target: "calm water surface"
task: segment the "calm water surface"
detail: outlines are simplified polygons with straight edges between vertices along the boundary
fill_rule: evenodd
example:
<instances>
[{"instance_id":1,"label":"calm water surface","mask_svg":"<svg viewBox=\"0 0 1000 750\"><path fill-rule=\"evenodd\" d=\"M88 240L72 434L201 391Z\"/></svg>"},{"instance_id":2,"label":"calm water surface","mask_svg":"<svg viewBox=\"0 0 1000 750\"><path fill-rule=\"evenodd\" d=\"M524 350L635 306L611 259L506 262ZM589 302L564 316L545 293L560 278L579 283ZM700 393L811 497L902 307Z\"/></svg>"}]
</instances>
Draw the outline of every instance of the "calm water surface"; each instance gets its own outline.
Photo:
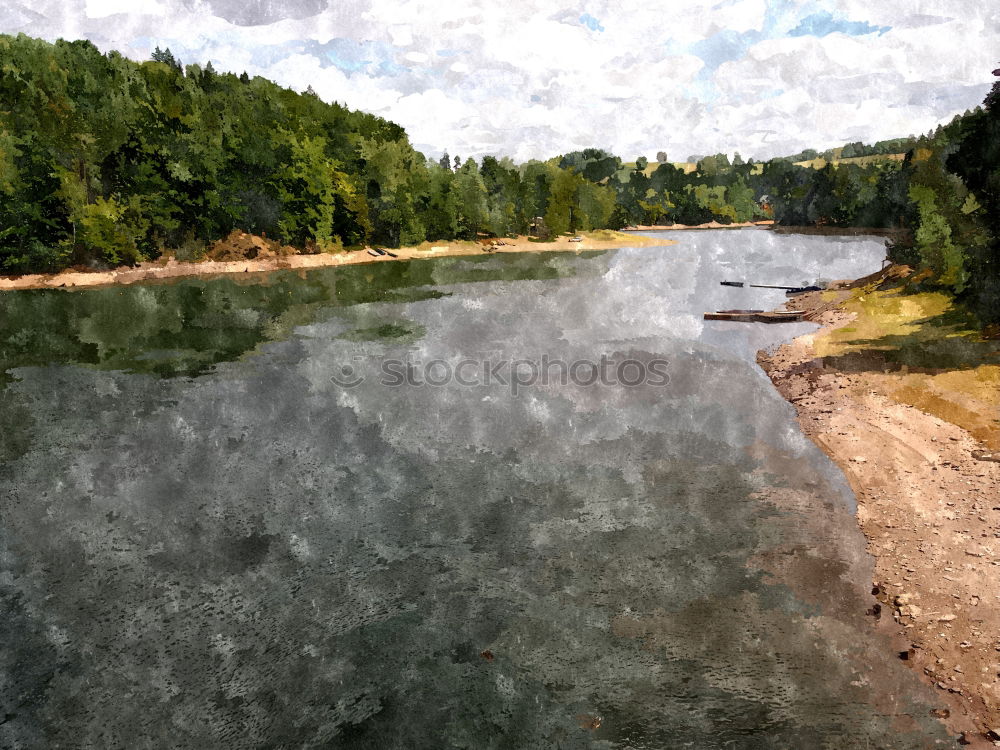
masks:
<instances>
[{"instance_id":1,"label":"calm water surface","mask_svg":"<svg viewBox=\"0 0 1000 750\"><path fill-rule=\"evenodd\" d=\"M880 239L776 235L764 231L661 233L679 245L592 253L482 256L98 290L17 292L0 296L0 552L2 747L629 748L920 748L947 740L930 713L933 698L868 625L870 569L844 477L798 430L792 412L754 363L754 352L811 329L809 323L768 327L702 321L705 309L775 306L782 293L720 287L720 279L792 284L871 273L885 253ZM513 392L507 371L487 384L477 364L466 369L466 383L424 384L460 363L542 362L663 362L668 378L636 386L560 381L559 374ZM393 387L381 370L391 361L409 364L410 382Z\"/></svg>"}]
</instances>

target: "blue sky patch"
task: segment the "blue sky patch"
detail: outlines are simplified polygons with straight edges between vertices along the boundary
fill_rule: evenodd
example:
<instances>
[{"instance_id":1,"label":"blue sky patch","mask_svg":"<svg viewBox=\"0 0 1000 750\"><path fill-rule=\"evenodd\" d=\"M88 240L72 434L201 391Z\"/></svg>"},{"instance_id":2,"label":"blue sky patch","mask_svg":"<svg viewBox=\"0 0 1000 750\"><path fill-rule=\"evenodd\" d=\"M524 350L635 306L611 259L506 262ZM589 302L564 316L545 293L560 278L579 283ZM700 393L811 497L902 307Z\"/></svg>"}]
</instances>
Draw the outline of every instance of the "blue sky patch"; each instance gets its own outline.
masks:
<instances>
[{"instance_id":1,"label":"blue sky patch","mask_svg":"<svg viewBox=\"0 0 1000 750\"><path fill-rule=\"evenodd\" d=\"M581 23L592 31L603 32L605 29L600 23L598 19L589 14L585 13L579 17L580 24Z\"/></svg>"},{"instance_id":2,"label":"blue sky patch","mask_svg":"<svg viewBox=\"0 0 1000 750\"><path fill-rule=\"evenodd\" d=\"M359 71L371 64L371 60L363 59L353 59L342 56L337 50L328 50L326 53L327 60L340 70L350 73Z\"/></svg>"},{"instance_id":3,"label":"blue sky patch","mask_svg":"<svg viewBox=\"0 0 1000 750\"><path fill-rule=\"evenodd\" d=\"M738 32L730 30L724 30L691 45L689 49L691 53L701 58L709 70L714 70L724 62L736 60L742 58L750 47L762 39L762 34L756 31L744 32Z\"/></svg>"},{"instance_id":4,"label":"blue sky patch","mask_svg":"<svg viewBox=\"0 0 1000 750\"><path fill-rule=\"evenodd\" d=\"M314 55L324 67L333 66L349 75L360 72L375 77L392 76L407 72L408 68L398 65L395 61L394 49L383 43L367 41L363 42L342 38L337 38L325 43L310 41L274 47L275 50L284 50L282 57L294 52L302 52Z\"/></svg>"},{"instance_id":5,"label":"blue sky patch","mask_svg":"<svg viewBox=\"0 0 1000 750\"><path fill-rule=\"evenodd\" d=\"M873 33L883 34L891 30L892 26L873 26L868 23L835 18L831 13L824 11L811 14L802 19L797 27L789 31L789 36L808 36L823 37L833 33L842 33L853 36L861 36Z\"/></svg>"}]
</instances>

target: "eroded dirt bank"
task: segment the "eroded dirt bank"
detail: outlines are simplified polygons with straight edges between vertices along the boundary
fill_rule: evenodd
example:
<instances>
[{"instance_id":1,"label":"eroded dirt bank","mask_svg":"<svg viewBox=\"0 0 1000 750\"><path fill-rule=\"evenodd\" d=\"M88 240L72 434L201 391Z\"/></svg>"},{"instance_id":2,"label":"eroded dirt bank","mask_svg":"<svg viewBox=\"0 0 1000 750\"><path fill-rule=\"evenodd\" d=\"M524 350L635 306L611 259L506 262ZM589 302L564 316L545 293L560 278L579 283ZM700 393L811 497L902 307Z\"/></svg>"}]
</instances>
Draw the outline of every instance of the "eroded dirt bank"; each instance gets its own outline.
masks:
<instances>
[{"instance_id":1,"label":"eroded dirt bank","mask_svg":"<svg viewBox=\"0 0 1000 750\"><path fill-rule=\"evenodd\" d=\"M961 315L937 295L915 291L899 278L907 271L894 267L838 290L801 296L793 303L824 327L770 352L760 352L758 360L784 397L795 406L802 429L842 468L858 499L857 518L875 561L874 591L879 603L871 612L897 636L901 656L942 694L941 718L968 745L990 747L1000 744L1000 462L1000 342L987 340L962 324Z\"/></svg>"}]
</instances>

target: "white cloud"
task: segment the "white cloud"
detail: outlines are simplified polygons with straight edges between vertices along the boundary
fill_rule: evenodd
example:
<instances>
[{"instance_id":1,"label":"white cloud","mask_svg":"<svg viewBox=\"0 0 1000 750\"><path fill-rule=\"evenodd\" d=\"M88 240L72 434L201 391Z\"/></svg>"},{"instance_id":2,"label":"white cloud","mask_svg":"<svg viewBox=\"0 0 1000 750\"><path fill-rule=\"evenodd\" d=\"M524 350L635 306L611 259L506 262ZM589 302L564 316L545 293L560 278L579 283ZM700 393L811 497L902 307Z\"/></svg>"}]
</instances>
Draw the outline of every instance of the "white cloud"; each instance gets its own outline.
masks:
<instances>
[{"instance_id":1,"label":"white cloud","mask_svg":"<svg viewBox=\"0 0 1000 750\"><path fill-rule=\"evenodd\" d=\"M774 136L759 136L762 156L788 150L787 143L822 148L853 140L871 141L928 131L951 115L979 103L988 88L991 52L1000 46L997 28L987 29L974 19L963 21L942 20L933 34L922 28L907 28L857 37L836 32L822 37L805 36L767 40L751 47L743 58L720 65L714 79L724 96L713 112L724 124L723 132L756 123ZM890 19L877 15L872 22L889 23ZM967 40L978 37L982 41L968 45ZM771 147L762 146L770 139Z\"/></svg>"},{"instance_id":2,"label":"white cloud","mask_svg":"<svg viewBox=\"0 0 1000 750\"><path fill-rule=\"evenodd\" d=\"M167 8L155 0L86 0L85 13L90 18L103 18L111 15L120 14L161 15L167 13Z\"/></svg>"},{"instance_id":3,"label":"white cloud","mask_svg":"<svg viewBox=\"0 0 1000 750\"><path fill-rule=\"evenodd\" d=\"M393 119L405 127L420 147L471 156L487 153L539 158L590 145L611 148L628 158L664 149L677 158L721 149L761 157L860 139L871 140L923 131L980 102L989 85L1000 43L1000 10L977 0L902 0L891 7L868 0L817 0L768 8L767 0L706 0L655 7L639 0L589 0L571 7L554 0L468 1L456 6L381 0L296 0L281 4L249 4L235 0L39 0L30 6L10 1L0 9L0 30L46 37L89 38L99 45L143 60L154 46L169 47L185 62L213 61L217 68L266 76L300 90L311 84L320 96ZM804 18L825 13L845 30L866 23L884 32L787 37ZM343 48L326 46L333 40L358 54L345 62ZM711 58L704 49L693 45L709 38Z\"/></svg>"},{"instance_id":4,"label":"white cloud","mask_svg":"<svg viewBox=\"0 0 1000 750\"><path fill-rule=\"evenodd\" d=\"M717 22L721 27L740 32L745 32L753 30L762 30L764 20L767 9L767 3L763 0L737 0L737 2L719 4L716 11L720 17Z\"/></svg>"},{"instance_id":5,"label":"white cloud","mask_svg":"<svg viewBox=\"0 0 1000 750\"><path fill-rule=\"evenodd\" d=\"M400 47L407 47L413 44L413 39L411 27L407 25L396 25L389 27L389 31L393 45Z\"/></svg>"}]
</instances>

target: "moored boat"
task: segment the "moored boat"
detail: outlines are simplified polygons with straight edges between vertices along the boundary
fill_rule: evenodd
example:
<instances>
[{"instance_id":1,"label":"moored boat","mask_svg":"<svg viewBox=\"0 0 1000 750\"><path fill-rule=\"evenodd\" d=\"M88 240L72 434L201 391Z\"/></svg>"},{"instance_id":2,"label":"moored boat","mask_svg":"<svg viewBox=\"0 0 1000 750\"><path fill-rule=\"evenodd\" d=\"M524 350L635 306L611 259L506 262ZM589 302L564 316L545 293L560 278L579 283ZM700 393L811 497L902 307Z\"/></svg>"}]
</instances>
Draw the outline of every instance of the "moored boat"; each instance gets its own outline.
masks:
<instances>
[{"instance_id":1,"label":"moored boat","mask_svg":"<svg viewBox=\"0 0 1000 750\"><path fill-rule=\"evenodd\" d=\"M792 296L808 292L819 291L823 291L824 287L816 285L807 286L788 289L785 290L786 296Z\"/></svg>"},{"instance_id":2,"label":"moored boat","mask_svg":"<svg viewBox=\"0 0 1000 750\"><path fill-rule=\"evenodd\" d=\"M704 320L716 320L738 322L753 322L766 323L797 322L802 320L806 312L801 310L783 311L741 310L724 310L704 313Z\"/></svg>"}]
</instances>

